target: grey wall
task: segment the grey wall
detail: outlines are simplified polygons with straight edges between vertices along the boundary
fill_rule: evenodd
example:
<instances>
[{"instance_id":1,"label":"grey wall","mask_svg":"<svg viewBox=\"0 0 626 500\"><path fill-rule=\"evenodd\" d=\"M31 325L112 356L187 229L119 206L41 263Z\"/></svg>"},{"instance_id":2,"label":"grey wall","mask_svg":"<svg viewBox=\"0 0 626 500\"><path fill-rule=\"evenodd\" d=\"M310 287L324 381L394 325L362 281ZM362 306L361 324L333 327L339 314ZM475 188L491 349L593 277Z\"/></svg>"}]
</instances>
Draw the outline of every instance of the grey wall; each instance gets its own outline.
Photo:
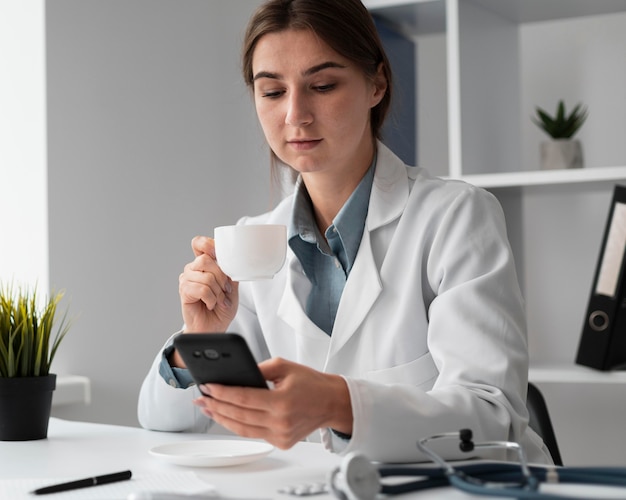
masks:
<instances>
[{"instance_id":1,"label":"grey wall","mask_svg":"<svg viewBox=\"0 0 626 500\"><path fill-rule=\"evenodd\" d=\"M50 286L66 289L71 315L77 318L54 363L54 372L87 375L92 382L92 403L85 407L69 407L54 411L57 416L92 421L136 425L136 401L140 384L162 342L181 325L177 289L179 272L192 257L190 241L195 234L210 234L216 225L234 223L239 216L268 210L276 201L270 193L268 155L247 89L241 81L239 66L240 44L246 21L259 0L55 0L47 3L47 65L48 93Z\"/></svg>"}]
</instances>

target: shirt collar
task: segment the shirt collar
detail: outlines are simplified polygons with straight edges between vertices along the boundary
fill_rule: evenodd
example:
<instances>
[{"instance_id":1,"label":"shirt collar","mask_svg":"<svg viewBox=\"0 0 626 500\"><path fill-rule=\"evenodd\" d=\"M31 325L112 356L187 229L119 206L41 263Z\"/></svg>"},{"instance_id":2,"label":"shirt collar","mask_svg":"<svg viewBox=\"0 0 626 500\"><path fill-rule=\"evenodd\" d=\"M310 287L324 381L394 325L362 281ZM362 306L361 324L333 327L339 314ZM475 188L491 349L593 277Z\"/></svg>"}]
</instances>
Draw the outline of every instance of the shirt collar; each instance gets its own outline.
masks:
<instances>
[{"instance_id":1,"label":"shirt collar","mask_svg":"<svg viewBox=\"0 0 626 500\"><path fill-rule=\"evenodd\" d=\"M346 273L351 269L360 245L367 215L370 195L373 183L376 161L376 156L365 175L334 219L332 224L326 231L327 233L336 229L343 251L335 252L341 259ZM313 214L311 199L301 178L299 178L296 184L291 221L288 229L289 241L298 236L304 241L317 245L320 250L325 253L330 253L331 251L326 240L319 232Z\"/></svg>"}]
</instances>

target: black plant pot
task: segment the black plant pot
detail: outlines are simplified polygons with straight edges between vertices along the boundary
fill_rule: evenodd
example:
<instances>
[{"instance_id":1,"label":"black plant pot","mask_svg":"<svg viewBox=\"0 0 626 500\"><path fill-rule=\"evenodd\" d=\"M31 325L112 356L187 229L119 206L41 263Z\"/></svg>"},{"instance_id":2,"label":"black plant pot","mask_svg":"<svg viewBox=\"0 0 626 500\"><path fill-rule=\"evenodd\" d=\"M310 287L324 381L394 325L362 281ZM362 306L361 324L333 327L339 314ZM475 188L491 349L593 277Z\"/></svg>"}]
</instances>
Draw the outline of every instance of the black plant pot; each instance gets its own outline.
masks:
<instances>
[{"instance_id":1,"label":"black plant pot","mask_svg":"<svg viewBox=\"0 0 626 500\"><path fill-rule=\"evenodd\" d=\"M51 408L52 397L56 384L56 374L50 374L45 376L35 377L22 377L0 378L0 441L22 441L42 439L46 439Z\"/></svg>"}]
</instances>

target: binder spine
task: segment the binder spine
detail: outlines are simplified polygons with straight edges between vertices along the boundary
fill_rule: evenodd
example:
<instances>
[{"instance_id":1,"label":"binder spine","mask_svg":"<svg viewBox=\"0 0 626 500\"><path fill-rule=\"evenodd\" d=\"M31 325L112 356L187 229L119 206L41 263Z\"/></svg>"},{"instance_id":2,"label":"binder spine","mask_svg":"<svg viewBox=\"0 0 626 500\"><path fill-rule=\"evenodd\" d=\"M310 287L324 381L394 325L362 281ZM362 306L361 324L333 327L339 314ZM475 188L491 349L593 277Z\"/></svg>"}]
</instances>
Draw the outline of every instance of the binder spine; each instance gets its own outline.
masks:
<instances>
[{"instance_id":1,"label":"binder spine","mask_svg":"<svg viewBox=\"0 0 626 500\"><path fill-rule=\"evenodd\" d=\"M626 364L626 331L625 282L624 275L626 271L626 186L616 185L614 191L612 203L610 208L593 284L584 321L583 328L575 363L601 370L610 370Z\"/></svg>"}]
</instances>

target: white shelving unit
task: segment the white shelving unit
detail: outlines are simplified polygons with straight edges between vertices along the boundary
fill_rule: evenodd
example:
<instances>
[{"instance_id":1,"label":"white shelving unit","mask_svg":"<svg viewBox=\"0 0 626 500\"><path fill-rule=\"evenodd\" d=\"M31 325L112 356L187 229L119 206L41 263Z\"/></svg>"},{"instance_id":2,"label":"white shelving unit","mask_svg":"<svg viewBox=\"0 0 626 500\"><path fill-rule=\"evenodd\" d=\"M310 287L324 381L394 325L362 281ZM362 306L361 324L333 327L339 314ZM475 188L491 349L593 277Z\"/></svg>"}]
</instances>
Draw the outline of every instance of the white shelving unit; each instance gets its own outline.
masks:
<instances>
[{"instance_id":1,"label":"white shelving unit","mask_svg":"<svg viewBox=\"0 0 626 500\"><path fill-rule=\"evenodd\" d=\"M56 388L53 394L52 407L75 404L81 404L86 405L91 402L91 386L90 381L87 377L74 375L58 375L56 382Z\"/></svg>"},{"instance_id":2,"label":"white shelving unit","mask_svg":"<svg viewBox=\"0 0 626 500\"><path fill-rule=\"evenodd\" d=\"M541 383L562 384L615 384L626 385L626 372L621 371L617 372L601 372L584 366L572 365L539 364L531 367L529 371L529 378L533 381Z\"/></svg>"},{"instance_id":3,"label":"white shelving unit","mask_svg":"<svg viewBox=\"0 0 626 500\"><path fill-rule=\"evenodd\" d=\"M436 33L445 33L448 147L449 161L447 171L451 177L464 178L471 182L489 187L542 184L544 176L551 182L552 177L520 163L522 146L522 70L523 60L520 31L527 25L626 12L626 0L366 0L365 4L373 13L382 17L406 34L417 39L421 36ZM589 165L584 174L572 175L572 182L593 182L626 178L626 156L619 163ZM500 175L509 173L515 174L509 179L499 180ZM567 175L562 180L557 176L559 183L567 182ZM601 112L592 108L592 115ZM526 173L523 177L518 176L519 172ZM598 124L603 118L596 118Z\"/></svg>"},{"instance_id":4,"label":"white shelving unit","mask_svg":"<svg viewBox=\"0 0 626 500\"><path fill-rule=\"evenodd\" d=\"M530 378L545 388L563 433L574 432L572 412L591 420L590 408L571 408L572 404L604 402L610 399L626 399L626 373L602 373L574 363L614 184L626 182L626 87L626 0L364 0L366 7L417 43L418 162L438 175L461 179L492 191L499 199L505 212L509 234L527 307L531 363ZM589 118L577 136L583 144L586 168L573 170L539 171L539 142L547 137L529 120L537 105L552 111L561 98L569 109L581 101L590 108ZM571 444L566 436L565 461L623 463L623 454L588 456L596 442ZM602 416L607 434L619 432L622 418ZM420 143L424 127L439 132ZM620 446L607 436L607 442L617 450ZM580 393L579 398L571 398L572 391Z\"/></svg>"},{"instance_id":5,"label":"white shelving unit","mask_svg":"<svg viewBox=\"0 0 626 500\"><path fill-rule=\"evenodd\" d=\"M462 177L466 181L476 185L490 189L511 187L542 186L561 184L604 182L618 182L626 180L626 166L617 166L613 167L603 167L563 170L524 171L489 174L476 174L466 175Z\"/></svg>"}]
</instances>

